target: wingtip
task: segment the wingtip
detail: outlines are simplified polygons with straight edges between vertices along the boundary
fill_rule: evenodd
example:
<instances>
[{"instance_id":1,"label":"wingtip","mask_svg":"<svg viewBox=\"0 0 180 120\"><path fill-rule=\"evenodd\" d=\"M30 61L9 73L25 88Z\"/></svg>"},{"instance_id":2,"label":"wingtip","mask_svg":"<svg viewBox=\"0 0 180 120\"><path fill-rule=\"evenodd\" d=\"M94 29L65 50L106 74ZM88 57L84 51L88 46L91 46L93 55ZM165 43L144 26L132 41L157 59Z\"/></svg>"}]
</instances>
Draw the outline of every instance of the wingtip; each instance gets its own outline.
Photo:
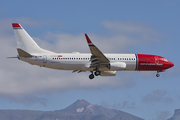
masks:
<instances>
[{"instance_id":1,"label":"wingtip","mask_svg":"<svg viewBox=\"0 0 180 120\"><path fill-rule=\"evenodd\" d=\"M15 28L22 28L20 24L18 23L12 23L12 27Z\"/></svg>"},{"instance_id":2,"label":"wingtip","mask_svg":"<svg viewBox=\"0 0 180 120\"><path fill-rule=\"evenodd\" d=\"M90 39L86 33L85 34L86 39L89 45L89 43L92 43Z\"/></svg>"}]
</instances>

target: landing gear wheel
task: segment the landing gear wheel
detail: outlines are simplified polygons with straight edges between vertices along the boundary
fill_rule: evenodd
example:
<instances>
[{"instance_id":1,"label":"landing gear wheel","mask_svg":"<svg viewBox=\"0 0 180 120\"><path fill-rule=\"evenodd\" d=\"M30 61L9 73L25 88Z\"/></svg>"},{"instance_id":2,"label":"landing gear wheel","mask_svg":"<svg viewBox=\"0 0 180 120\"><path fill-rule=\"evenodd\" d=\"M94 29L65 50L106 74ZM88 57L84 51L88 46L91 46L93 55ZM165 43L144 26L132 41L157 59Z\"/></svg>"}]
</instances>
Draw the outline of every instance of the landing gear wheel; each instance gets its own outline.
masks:
<instances>
[{"instance_id":1,"label":"landing gear wheel","mask_svg":"<svg viewBox=\"0 0 180 120\"><path fill-rule=\"evenodd\" d=\"M92 75L91 73L89 76L89 79L93 79L94 77L93 73Z\"/></svg>"},{"instance_id":2,"label":"landing gear wheel","mask_svg":"<svg viewBox=\"0 0 180 120\"><path fill-rule=\"evenodd\" d=\"M95 76L99 76L100 75L100 71L96 71L94 72Z\"/></svg>"},{"instance_id":3,"label":"landing gear wheel","mask_svg":"<svg viewBox=\"0 0 180 120\"><path fill-rule=\"evenodd\" d=\"M156 74L156 77L159 77L160 75L161 74Z\"/></svg>"}]
</instances>

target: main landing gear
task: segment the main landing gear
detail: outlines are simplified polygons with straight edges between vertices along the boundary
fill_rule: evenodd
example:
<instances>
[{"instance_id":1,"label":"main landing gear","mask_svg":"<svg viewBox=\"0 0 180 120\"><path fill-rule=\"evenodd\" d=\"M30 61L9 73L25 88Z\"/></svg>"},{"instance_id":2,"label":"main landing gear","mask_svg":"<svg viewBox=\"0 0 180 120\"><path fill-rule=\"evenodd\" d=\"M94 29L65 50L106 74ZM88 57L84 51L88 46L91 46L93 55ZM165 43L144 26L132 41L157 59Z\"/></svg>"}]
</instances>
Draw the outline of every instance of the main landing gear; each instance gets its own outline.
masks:
<instances>
[{"instance_id":1,"label":"main landing gear","mask_svg":"<svg viewBox=\"0 0 180 120\"><path fill-rule=\"evenodd\" d=\"M100 71L98 70L94 72L95 76L99 76L100 75Z\"/></svg>"},{"instance_id":2,"label":"main landing gear","mask_svg":"<svg viewBox=\"0 0 180 120\"><path fill-rule=\"evenodd\" d=\"M99 76L100 75L100 71L98 70L94 72L94 74L93 74L93 71L91 71L91 74L89 75L89 79L93 79L95 76ZM94 75L95 75L95 76Z\"/></svg>"},{"instance_id":3,"label":"main landing gear","mask_svg":"<svg viewBox=\"0 0 180 120\"><path fill-rule=\"evenodd\" d=\"M89 79L93 79L94 78L94 74L93 73L89 75Z\"/></svg>"},{"instance_id":4,"label":"main landing gear","mask_svg":"<svg viewBox=\"0 0 180 120\"><path fill-rule=\"evenodd\" d=\"M157 77L161 76L160 75L158 70L156 76Z\"/></svg>"}]
</instances>

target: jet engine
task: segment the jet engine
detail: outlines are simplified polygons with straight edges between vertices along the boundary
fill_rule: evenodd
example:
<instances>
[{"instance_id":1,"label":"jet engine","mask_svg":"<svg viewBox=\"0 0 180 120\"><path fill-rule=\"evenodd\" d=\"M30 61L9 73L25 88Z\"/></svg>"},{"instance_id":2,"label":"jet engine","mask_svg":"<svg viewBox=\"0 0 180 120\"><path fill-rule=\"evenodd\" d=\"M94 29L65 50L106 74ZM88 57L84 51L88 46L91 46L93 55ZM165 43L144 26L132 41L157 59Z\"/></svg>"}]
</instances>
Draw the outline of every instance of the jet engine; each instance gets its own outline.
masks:
<instances>
[{"instance_id":1,"label":"jet engine","mask_svg":"<svg viewBox=\"0 0 180 120\"><path fill-rule=\"evenodd\" d=\"M116 71L101 71L100 74L100 76L115 76L116 75Z\"/></svg>"},{"instance_id":2,"label":"jet engine","mask_svg":"<svg viewBox=\"0 0 180 120\"><path fill-rule=\"evenodd\" d=\"M126 63L122 62L113 62L111 63L110 64L110 70L125 70L126 68Z\"/></svg>"}]
</instances>

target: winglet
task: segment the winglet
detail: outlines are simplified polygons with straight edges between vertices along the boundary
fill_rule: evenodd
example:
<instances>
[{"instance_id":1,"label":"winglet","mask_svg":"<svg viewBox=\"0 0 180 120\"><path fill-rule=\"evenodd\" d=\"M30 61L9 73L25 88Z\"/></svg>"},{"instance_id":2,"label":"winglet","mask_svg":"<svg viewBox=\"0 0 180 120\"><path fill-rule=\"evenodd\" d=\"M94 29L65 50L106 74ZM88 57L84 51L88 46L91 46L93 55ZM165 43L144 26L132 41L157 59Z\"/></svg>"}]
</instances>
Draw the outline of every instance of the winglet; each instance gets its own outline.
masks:
<instances>
[{"instance_id":1,"label":"winglet","mask_svg":"<svg viewBox=\"0 0 180 120\"><path fill-rule=\"evenodd\" d=\"M90 49L92 56L90 62L91 60L91 66L89 67L93 67L93 63L96 64L101 64L99 63L94 63L95 61L107 64L109 65L110 62L108 58L107 60L107 57L93 44L87 34L85 34L86 39Z\"/></svg>"},{"instance_id":2,"label":"winglet","mask_svg":"<svg viewBox=\"0 0 180 120\"><path fill-rule=\"evenodd\" d=\"M12 23L12 27L16 29L17 28L22 28L20 24L18 23Z\"/></svg>"},{"instance_id":3,"label":"winglet","mask_svg":"<svg viewBox=\"0 0 180 120\"><path fill-rule=\"evenodd\" d=\"M88 44L92 43L90 39L86 33L85 35L86 39Z\"/></svg>"}]
</instances>

